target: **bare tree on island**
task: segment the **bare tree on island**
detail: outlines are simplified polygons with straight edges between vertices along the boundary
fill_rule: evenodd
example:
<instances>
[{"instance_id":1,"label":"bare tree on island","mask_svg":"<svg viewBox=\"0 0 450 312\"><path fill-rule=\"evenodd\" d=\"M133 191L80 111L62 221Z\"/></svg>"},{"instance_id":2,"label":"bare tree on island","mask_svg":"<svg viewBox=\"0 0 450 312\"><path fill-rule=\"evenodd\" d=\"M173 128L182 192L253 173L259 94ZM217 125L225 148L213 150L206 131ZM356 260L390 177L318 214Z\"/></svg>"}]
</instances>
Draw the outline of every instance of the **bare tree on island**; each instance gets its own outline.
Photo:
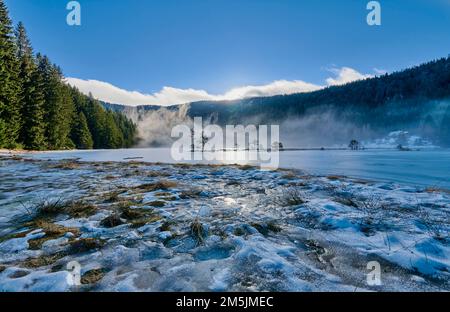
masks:
<instances>
[{"instance_id":1,"label":"bare tree on island","mask_svg":"<svg viewBox=\"0 0 450 312\"><path fill-rule=\"evenodd\" d=\"M353 141L352 139L349 145L349 148L352 150L360 150L361 148L360 144L357 140L353 139Z\"/></svg>"},{"instance_id":2,"label":"bare tree on island","mask_svg":"<svg viewBox=\"0 0 450 312\"><path fill-rule=\"evenodd\" d=\"M209 138L205 135L203 129L202 131L202 135L200 139L199 138L198 143L200 143L202 147L201 146L201 151L204 152L206 143L208 142L210 138ZM191 152L195 152L195 142L196 144L195 136L195 132L193 128L191 128Z\"/></svg>"},{"instance_id":3,"label":"bare tree on island","mask_svg":"<svg viewBox=\"0 0 450 312\"><path fill-rule=\"evenodd\" d=\"M272 149L278 151L284 151L284 146L282 142L274 142L272 145Z\"/></svg>"}]
</instances>

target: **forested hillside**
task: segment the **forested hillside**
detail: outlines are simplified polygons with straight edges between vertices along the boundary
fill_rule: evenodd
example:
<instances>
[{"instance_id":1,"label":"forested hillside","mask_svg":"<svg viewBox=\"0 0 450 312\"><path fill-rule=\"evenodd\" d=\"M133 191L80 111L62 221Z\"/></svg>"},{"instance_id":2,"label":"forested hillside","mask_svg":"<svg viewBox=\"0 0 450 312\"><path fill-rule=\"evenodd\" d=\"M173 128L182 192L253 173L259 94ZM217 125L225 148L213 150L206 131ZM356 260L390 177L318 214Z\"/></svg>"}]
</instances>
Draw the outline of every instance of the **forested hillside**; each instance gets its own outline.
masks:
<instances>
[{"instance_id":1,"label":"forested hillside","mask_svg":"<svg viewBox=\"0 0 450 312\"><path fill-rule=\"evenodd\" d=\"M450 57L426 63L406 70L369 79L354 82L341 86L329 87L315 92L218 102L210 101L188 103L187 118L198 116L222 125L229 124L280 124L282 128L281 136L291 136L284 139L294 141L299 138L313 137L311 145L322 144L323 139L328 138L323 144L346 142L353 138L362 139L372 139L386 135L392 131L405 130L430 140L435 144L442 146L450 146ZM160 109L154 106L141 106L136 109L142 120L152 111ZM122 112L125 106L104 104L109 108ZM163 109L171 112L183 106L175 106ZM143 138L150 142L157 138Z\"/></svg>"},{"instance_id":2,"label":"forested hillside","mask_svg":"<svg viewBox=\"0 0 450 312\"><path fill-rule=\"evenodd\" d=\"M84 95L76 89L66 84L61 69L50 61L48 57L34 52L24 26L21 22L14 28L5 4L0 0L0 148L21 148L33 150L44 150L108 148L130 147L134 142L136 127L130 120L120 113L107 110L96 100L91 97Z\"/></svg>"},{"instance_id":3,"label":"forested hillside","mask_svg":"<svg viewBox=\"0 0 450 312\"><path fill-rule=\"evenodd\" d=\"M217 112L219 117L219 123L255 122L264 123L282 122L289 119L296 120L300 123L308 116L325 114L332 115L334 120L342 123L351 124L360 129L367 128L381 132L386 132L404 129L433 139L436 144L450 146L450 57L437 60L399 72L378 77L354 82L341 86L330 87L316 92L247 99L228 102L200 102L190 104L189 116L210 116L212 112Z\"/></svg>"}]
</instances>

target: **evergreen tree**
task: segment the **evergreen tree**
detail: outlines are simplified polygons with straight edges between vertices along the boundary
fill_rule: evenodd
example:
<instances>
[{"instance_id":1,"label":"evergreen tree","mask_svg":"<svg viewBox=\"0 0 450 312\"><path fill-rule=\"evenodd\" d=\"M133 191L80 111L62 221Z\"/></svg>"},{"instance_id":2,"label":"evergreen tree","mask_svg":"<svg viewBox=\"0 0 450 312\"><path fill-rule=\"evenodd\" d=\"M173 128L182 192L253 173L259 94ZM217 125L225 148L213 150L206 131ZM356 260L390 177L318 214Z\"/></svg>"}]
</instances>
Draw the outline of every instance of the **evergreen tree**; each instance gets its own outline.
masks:
<instances>
[{"instance_id":1,"label":"evergreen tree","mask_svg":"<svg viewBox=\"0 0 450 312\"><path fill-rule=\"evenodd\" d=\"M136 144L135 137L136 131L136 127L125 115L118 113L114 113L113 116L115 120L115 123L119 128L123 136L123 147L127 147L127 148L131 147Z\"/></svg>"},{"instance_id":2,"label":"evergreen tree","mask_svg":"<svg viewBox=\"0 0 450 312\"><path fill-rule=\"evenodd\" d=\"M87 120L83 112L78 112L76 120L75 118L74 127L72 133L72 139L77 149L92 149L94 145L93 141L92 136L88 127Z\"/></svg>"},{"instance_id":3,"label":"evergreen tree","mask_svg":"<svg viewBox=\"0 0 450 312\"><path fill-rule=\"evenodd\" d=\"M62 121L59 125L59 137L62 143L60 148L67 149L72 149L76 147L70 136L71 132L71 126L76 115L73 101L70 90L70 87L63 82L62 74L60 68L57 69L60 74L62 87L61 91L62 101L60 107L62 111L61 112Z\"/></svg>"},{"instance_id":4,"label":"evergreen tree","mask_svg":"<svg viewBox=\"0 0 450 312\"><path fill-rule=\"evenodd\" d=\"M19 70L13 33L12 23L9 17L9 13L3 0L0 0L0 147L6 147L11 148L18 147L18 139L20 128L20 104L19 100L20 86L18 75Z\"/></svg>"},{"instance_id":5,"label":"evergreen tree","mask_svg":"<svg viewBox=\"0 0 450 312\"><path fill-rule=\"evenodd\" d=\"M35 150L41 150L46 147L45 138L44 107L43 82L41 77L38 72L33 55L33 51L24 26L22 23L19 23L16 30L17 56L20 66L19 78L21 83L22 90L21 95L21 107L22 121L20 135L20 139L23 143L25 148Z\"/></svg>"},{"instance_id":6,"label":"evergreen tree","mask_svg":"<svg viewBox=\"0 0 450 312\"><path fill-rule=\"evenodd\" d=\"M60 69L51 63L48 57L38 55L38 70L44 82L45 113L46 127L46 135L48 144L48 148L52 150L70 148L74 146L69 137L71 120L73 116L73 105L70 93L67 86L62 81L62 75Z\"/></svg>"},{"instance_id":7,"label":"evergreen tree","mask_svg":"<svg viewBox=\"0 0 450 312\"><path fill-rule=\"evenodd\" d=\"M108 115L106 110L94 99L90 96L86 109L86 115L88 122L89 127L91 131L94 142L94 149L102 149L115 148L114 138L117 136L116 129L111 123L111 120Z\"/></svg>"},{"instance_id":8,"label":"evergreen tree","mask_svg":"<svg viewBox=\"0 0 450 312\"><path fill-rule=\"evenodd\" d=\"M94 149L102 148L102 125L104 122L102 119L101 109L95 104L95 100L91 96L86 103L85 110L85 114L90 131L93 139L94 145Z\"/></svg>"},{"instance_id":9,"label":"evergreen tree","mask_svg":"<svg viewBox=\"0 0 450 312\"><path fill-rule=\"evenodd\" d=\"M123 146L124 146L124 139L123 135L115 122L114 117L114 113L110 111L106 111L105 122L105 128L103 131L105 137L104 138L104 148L119 148Z\"/></svg>"}]
</instances>

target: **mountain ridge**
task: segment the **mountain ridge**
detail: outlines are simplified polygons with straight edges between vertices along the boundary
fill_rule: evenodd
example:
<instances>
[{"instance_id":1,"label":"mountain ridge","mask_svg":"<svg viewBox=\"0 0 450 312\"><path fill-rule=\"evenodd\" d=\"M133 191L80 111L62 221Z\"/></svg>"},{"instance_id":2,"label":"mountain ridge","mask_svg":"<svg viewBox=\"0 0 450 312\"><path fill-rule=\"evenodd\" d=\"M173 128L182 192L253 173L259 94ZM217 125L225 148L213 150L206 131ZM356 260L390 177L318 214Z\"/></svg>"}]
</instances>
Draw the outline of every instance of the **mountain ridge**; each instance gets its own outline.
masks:
<instances>
[{"instance_id":1,"label":"mountain ridge","mask_svg":"<svg viewBox=\"0 0 450 312\"><path fill-rule=\"evenodd\" d=\"M387 73L373 77L354 81L340 85L327 86L321 89L307 92L303 92L288 94L282 94L267 96L262 96L248 97L239 99L227 100L204 100L184 103L182 104L175 104L167 106L159 105L128 105L117 103L109 103L105 101L100 101L106 106L110 108L116 106L117 110L121 107L135 107L141 109L158 109L163 107L168 108L175 108L183 105L207 103L226 104L233 104L241 101L287 97L303 95L314 95L331 90L343 88L354 85L370 81L382 80L388 78L396 78L401 75L407 75L421 70L426 67L434 65L439 65L445 62L447 73L450 73L450 53L448 57L444 57L417 65L406 69L395 71L391 73ZM450 83L450 74L449 74L445 83L447 87ZM447 96L450 96L450 90L448 90Z\"/></svg>"},{"instance_id":2,"label":"mountain ridge","mask_svg":"<svg viewBox=\"0 0 450 312\"><path fill-rule=\"evenodd\" d=\"M392 131L405 130L431 139L437 144L450 147L450 57L444 57L407 69L338 86L332 86L312 92L224 101L201 101L166 107L144 105L135 107L106 103L102 103L105 107L127 113L133 112L136 122L146 120L145 116L152 112L169 112L186 111L186 118L202 117L206 120L220 125L233 124L281 124L286 130L286 123L290 123L287 132L302 128L303 138L308 134L321 138L333 133L335 141L344 142L354 137L361 139L378 138ZM320 125L328 131L318 129Z\"/></svg>"}]
</instances>

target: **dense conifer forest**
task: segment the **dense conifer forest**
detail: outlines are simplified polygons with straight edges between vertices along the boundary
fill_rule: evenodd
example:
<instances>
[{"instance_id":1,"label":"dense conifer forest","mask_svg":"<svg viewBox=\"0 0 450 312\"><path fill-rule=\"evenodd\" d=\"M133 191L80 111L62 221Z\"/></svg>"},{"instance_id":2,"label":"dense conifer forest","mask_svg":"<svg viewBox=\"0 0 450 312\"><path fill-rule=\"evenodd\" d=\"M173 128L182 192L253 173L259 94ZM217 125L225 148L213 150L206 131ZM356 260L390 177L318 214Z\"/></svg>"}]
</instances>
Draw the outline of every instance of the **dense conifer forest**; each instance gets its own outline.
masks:
<instances>
[{"instance_id":1,"label":"dense conifer forest","mask_svg":"<svg viewBox=\"0 0 450 312\"><path fill-rule=\"evenodd\" d=\"M91 96L84 95L76 89L66 84L61 68L51 62L47 56L34 52L23 22L14 27L10 18L8 10L3 0L0 0L0 148L40 150L85 149L103 149L130 147L134 144L136 126L127 118L123 114L105 109L100 103Z\"/></svg>"}]
</instances>

